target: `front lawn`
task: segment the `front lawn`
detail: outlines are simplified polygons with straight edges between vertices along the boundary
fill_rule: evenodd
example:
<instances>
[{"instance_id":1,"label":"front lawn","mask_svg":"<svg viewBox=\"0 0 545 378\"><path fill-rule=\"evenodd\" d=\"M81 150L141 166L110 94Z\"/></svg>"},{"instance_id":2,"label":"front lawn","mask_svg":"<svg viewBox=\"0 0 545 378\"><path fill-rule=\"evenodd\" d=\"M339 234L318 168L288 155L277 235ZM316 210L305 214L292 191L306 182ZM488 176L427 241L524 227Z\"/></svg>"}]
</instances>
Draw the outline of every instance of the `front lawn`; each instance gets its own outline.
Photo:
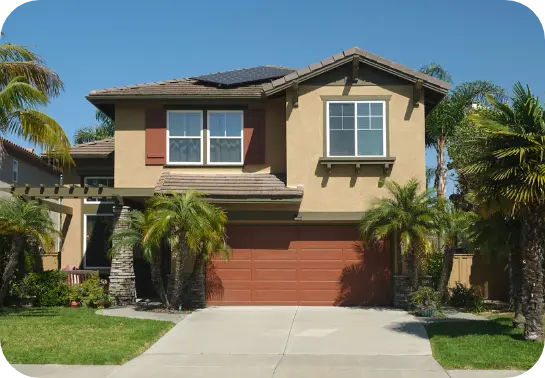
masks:
<instances>
[{"instance_id":1,"label":"front lawn","mask_svg":"<svg viewBox=\"0 0 545 378\"><path fill-rule=\"evenodd\" d=\"M430 339L434 358L446 369L505 369L528 370L535 364L543 352L544 344L536 342L528 342L523 340L523 331L511 328L512 317L507 315L492 317L487 321L453 321L428 324L427 329Z\"/></svg>"},{"instance_id":2,"label":"front lawn","mask_svg":"<svg viewBox=\"0 0 545 378\"><path fill-rule=\"evenodd\" d=\"M0 344L6 359L13 364L120 364L129 360L140 354L156 341L174 325L170 322L130 319L97 315L93 309L83 308L76 309L66 308L37 308L25 310L0 310Z\"/></svg>"}]
</instances>

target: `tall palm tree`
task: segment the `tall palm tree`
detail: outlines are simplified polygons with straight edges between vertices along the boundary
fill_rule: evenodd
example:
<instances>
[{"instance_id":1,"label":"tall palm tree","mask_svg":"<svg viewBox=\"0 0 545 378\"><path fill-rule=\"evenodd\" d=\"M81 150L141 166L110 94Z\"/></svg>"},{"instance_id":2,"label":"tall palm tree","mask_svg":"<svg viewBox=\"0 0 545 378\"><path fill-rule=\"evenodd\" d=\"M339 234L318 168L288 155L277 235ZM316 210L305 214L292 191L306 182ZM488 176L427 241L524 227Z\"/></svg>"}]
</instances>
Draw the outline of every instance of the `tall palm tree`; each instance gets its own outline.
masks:
<instances>
[{"instance_id":1,"label":"tall palm tree","mask_svg":"<svg viewBox=\"0 0 545 378\"><path fill-rule=\"evenodd\" d=\"M489 96L490 108L474 112L471 116L472 121L478 126L485 137L472 141L482 152L475 157L473 163L462 170L465 174L479 176L481 185L476 189L476 197L483 200L498 198L506 215L515 215L521 222L520 246L523 262L523 310L526 321L524 335L527 340L539 340L544 338L543 328L544 282L543 262L545 251L545 236L543 232L545 215L545 112L544 107L528 88L518 82L514 87L510 104L502 103Z\"/></svg>"},{"instance_id":2,"label":"tall palm tree","mask_svg":"<svg viewBox=\"0 0 545 378\"><path fill-rule=\"evenodd\" d=\"M174 308L180 308L182 299L184 284L184 270L187 259L190 253L196 253L202 246L203 241L213 237L219 231L215 226L218 216L225 217L224 213L215 206L205 200L204 194L194 190L188 190L181 194L173 192L168 195L156 195L149 201L149 225L144 240L151 240L157 243L161 240L166 239L171 247L175 260L174 285L170 305Z\"/></svg>"},{"instance_id":3,"label":"tall palm tree","mask_svg":"<svg viewBox=\"0 0 545 378\"><path fill-rule=\"evenodd\" d=\"M42 58L23 46L14 45L9 43L0 44L0 135L9 133L19 136L32 143L40 146L47 151L54 151L61 164L72 163L69 152L70 146L69 141L60 125L52 118L37 109L49 103L49 99L57 96L64 89L63 84L58 75L46 66Z\"/></svg>"},{"instance_id":4,"label":"tall palm tree","mask_svg":"<svg viewBox=\"0 0 545 378\"><path fill-rule=\"evenodd\" d=\"M97 109L95 117L99 125L92 127L84 127L80 128L75 132L74 137L74 144L81 144L104 139L114 137L115 131L115 125L113 120L104 113Z\"/></svg>"},{"instance_id":5,"label":"tall palm tree","mask_svg":"<svg viewBox=\"0 0 545 378\"><path fill-rule=\"evenodd\" d=\"M110 239L112 247L109 253L110 257L114 257L118 253L128 248L131 249L140 248L144 258L150 265L152 283L162 303L168 308L169 304L168 298L163 280L161 267L162 261L162 253L160 245L153 240L145 239L145 234L149 226L149 213L144 213L138 210L131 210L130 214L128 219L119 221L123 222L122 227L117 227L112 235Z\"/></svg>"},{"instance_id":6,"label":"tall palm tree","mask_svg":"<svg viewBox=\"0 0 545 378\"><path fill-rule=\"evenodd\" d=\"M448 296L448 282L451 276L455 253L458 248L467 246L471 238L470 228L478 219L477 215L473 212L456 209L452 203L444 201L440 201L440 238L443 244L444 251L443 258L443 263L438 285L438 292L441 293L443 300L446 300Z\"/></svg>"},{"instance_id":7,"label":"tall palm tree","mask_svg":"<svg viewBox=\"0 0 545 378\"><path fill-rule=\"evenodd\" d=\"M390 180L385 183L389 196L387 197L374 199L369 209L364 212L360 222L360 230L363 240L368 244L387 238L396 242L399 240L402 253L406 258L411 279L411 290L416 290L419 286L419 266L424 255L428 253L431 249L430 235L439 230L438 215L438 210L435 197L430 190L421 190L419 180L411 179L404 186Z\"/></svg>"},{"instance_id":8,"label":"tall palm tree","mask_svg":"<svg viewBox=\"0 0 545 378\"><path fill-rule=\"evenodd\" d=\"M9 239L9 249L4 257L5 262L0 289L0 307L2 305L7 293L10 280L13 276L19 261L20 256L24 253L26 248L30 245L40 246L45 250L51 249L54 245L55 238L58 234L47 208L34 201L25 201L19 198L0 198L0 235Z\"/></svg>"}]
</instances>

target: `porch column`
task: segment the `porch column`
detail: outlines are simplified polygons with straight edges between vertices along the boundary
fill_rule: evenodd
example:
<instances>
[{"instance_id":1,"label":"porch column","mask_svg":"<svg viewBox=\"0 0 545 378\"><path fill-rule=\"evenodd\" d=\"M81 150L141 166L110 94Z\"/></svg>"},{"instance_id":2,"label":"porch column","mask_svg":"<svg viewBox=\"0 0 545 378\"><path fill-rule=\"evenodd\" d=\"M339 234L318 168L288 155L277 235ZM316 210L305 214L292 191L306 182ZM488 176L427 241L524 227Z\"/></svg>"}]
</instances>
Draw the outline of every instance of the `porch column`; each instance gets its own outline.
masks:
<instances>
[{"instance_id":1,"label":"porch column","mask_svg":"<svg viewBox=\"0 0 545 378\"><path fill-rule=\"evenodd\" d=\"M110 274L109 291L109 298L112 305L119 306L131 305L136 303L135 273L134 270L134 254L132 248L123 248L115 254L112 258ZM127 226L127 222L130 216L130 208L127 206L114 206L115 224L113 233Z\"/></svg>"}]
</instances>

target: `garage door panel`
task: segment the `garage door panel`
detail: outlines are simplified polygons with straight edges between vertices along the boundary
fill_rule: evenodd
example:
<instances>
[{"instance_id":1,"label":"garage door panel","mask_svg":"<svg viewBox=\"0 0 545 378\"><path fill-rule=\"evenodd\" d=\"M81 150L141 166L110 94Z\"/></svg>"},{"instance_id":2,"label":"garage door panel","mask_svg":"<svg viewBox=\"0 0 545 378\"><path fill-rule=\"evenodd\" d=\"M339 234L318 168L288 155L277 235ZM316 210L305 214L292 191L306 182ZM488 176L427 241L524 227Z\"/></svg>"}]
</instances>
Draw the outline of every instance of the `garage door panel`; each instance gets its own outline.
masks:
<instances>
[{"instance_id":1,"label":"garage door panel","mask_svg":"<svg viewBox=\"0 0 545 378\"><path fill-rule=\"evenodd\" d=\"M342 250L336 249L305 249L307 248L299 250L299 256L301 260L327 260L342 261Z\"/></svg>"},{"instance_id":2,"label":"garage door panel","mask_svg":"<svg viewBox=\"0 0 545 378\"><path fill-rule=\"evenodd\" d=\"M297 261L297 250L293 249L293 250L282 251L276 250L254 250L252 254L252 260L257 261L266 260L264 261L276 260L280 260L284 261L288 260Z\"/></svg>"},{"instance_id":3,"label":"garage door panel","mask_svg":"<svg viewBox=\"0 0 545 378\"><path fill-rule=\"evenodd\" d=\"M229 237L228 243L233 249L230 261L225 261L217 257L211 266L215 273L213 277L221 287L220 294L210 298L209 303L218 305L386 305L391 303L391 294L390 275L391 257L388 247L381 251L364 251L358 241L358 231L356 225L344 226L287 226L281 225L267 226L229 225L227 233Z\"/></svg>"},{"instance_id":4,"label":"garage door panel","mask_svg":"<svg viewBox=\"0 0 545 378\"><path fill-rule=\"evenodd\" d=\"M297 282L297 269L256 269L253 271L252 278L253 280L266 281L292 281Z\"/></svg>"}]
</instances>

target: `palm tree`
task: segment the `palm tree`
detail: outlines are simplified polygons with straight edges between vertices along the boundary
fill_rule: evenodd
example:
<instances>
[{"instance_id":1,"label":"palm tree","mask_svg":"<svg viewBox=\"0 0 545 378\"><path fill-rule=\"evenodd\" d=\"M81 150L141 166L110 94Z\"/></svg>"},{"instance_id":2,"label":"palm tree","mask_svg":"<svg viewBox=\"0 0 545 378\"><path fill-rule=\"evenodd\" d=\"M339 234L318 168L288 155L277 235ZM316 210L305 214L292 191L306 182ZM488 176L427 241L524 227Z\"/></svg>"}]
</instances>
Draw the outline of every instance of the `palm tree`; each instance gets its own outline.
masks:
<instances>
[{"instance_id":1,"label":"palm tree","mask_svg":"<svg viewBox=\"0 0 545 378\"><path fill-rule=\"evenodd\" d=\"M184 282L184 272L185 264L190 253L195 253L203 247L203 241L215 238L219 230L214 226L219 224L218 217L225 219L225 213L204 199L204 194L194 190L188 190L181 194L173 192L168 195L156 195L149 201L149 226L144 238L145 242L149 240L157 243L163 239L167 240L175 257L174 285L170 305L174 308L180 308L183 294Z\"/></svg>"},{"instance_id":2,"label":"palm tree","mask_svg":"<svg viewBox=\"0 0 545 378\"><path fill-rule=\"evenodd\" d=\"M95 117L97 122L100 123L96 126L92 127L84 127L80 128L75 132L74 137L74 144L81 144L104 139L114 137L115 129L115 125L113 120L104 113L97 109Z\"/></svg>"},{"instance_id":3,"label":"palm tree","mask_svg":"<svg viewBox=\"0 0 545 378\"><path fill-rule=\"evenodd\" d=\"M456 209L452 203L444 201L440 201L440 238L443 244L444 253L443 254L443 263L438 285L438 292L441 293L443 300L446 300L448 296L448 284L451 274L456 250L461 247L465 247L469 244L470 236L470 228L478 218L476 214L472 212Z\"/></svg>"},{"instance_id":4,"label":"palm tree","mask_svg":"<svg viewBox=\"0 0 545 378\"><path fill-rule=\"evenodd\" d=\"M503 98L504 92L502 88L490 82L478 80L459 85L426 116L426 146L434 148L436 152L437 158L435 177L435 187L438 198L445 198L447 181L447 166L445 160L445 154L450 140L473 106L477 102L483 102L485 95L490 93L495 95L499 99ZM452 83L452 78L449 72L440 65L435 63L421 67L421 72L445 81Z\"/></svg>"},{"instance_id":5,"label":"palm tree","mask_svg":"<svg viewBox=\"0 0 545 378\"><path fill-rule=\"evenodd\" d=\"M400 244L402 253L406 258L411 279L411 292L419 288L419 266L424 255L428 253L431 249L430 235L435 231L439 231L438 214L435 197L430 190L420 191L420 181L411 178L404 186L392 181L387 181L385 185L388 191L388 197L374 199L369 209L364 212L360 222L360 232L365 243L370 244L388 238Z\"/></svg>"},{"instance_id":6,"label":"palm tree","mask_svg":"<svg viewBox=\"0 0 545 378\"><path fill-rule=\"evenodd\" d=\"M523 312L526 320L524 336L528 340L542 340L544 336L542 323L544 299L543 262L545 251L544 219L545 213L545 109L529 88L517 83L514 87L512 100L510 104L501 103L489 95L490 109L482 109L471 114L471 119L483 133L484 137L472 141L482 152L475 157L473 162L463 170L464 174L479 176L480 184L476 190L476 197L482 200L497 199L506 215L516 216L521 222L520 248L522 252L523 266Z\"/></svg>"},{"instance_id":7,"label":"palm tree","mask_svg":"<svg viewBox=\"0 0 545 378\"><path fill-rule=\"evenodd\" d=\"M5 257L5 265L2 274L2 279L0 289L0 307L2 305L8 290L9 283L14 274L16 268L18 264L20 257L30 245L39 246L46 250L51 249L54 245L55 238L58 234L47 208L34 201L25 201L19 198L0 198L0 235L9 239L9 249Z\"/></svg>"},{"instance_id":8,"label":"palm tree","mask_svg":"<svg viewBox=\"0 0 545 378\"><path fill-rule=\"evenodd\" d=\"M131 210L128 219L119 221L123 222L121 226L116 228L110 239L112 247L109 253L111 258L120 252L126 249L131 249L140 248L143 254L144 259L150 264L152 283L163 304L168 308L169 304L168 298L163 280L161 268L162 258L162 252L160 246L152 240L144 240L145 234L149 226L149 213L144 213L138 210Z\"/></svg>"},{"instance_id":9,"label":"palm tree","mask_svg":"<svg viewBox=\"0 0 545 378\"><path fill-rule=\"evenodd\" d=\"M13 134L19 136L32 143L40 146L47 151L54 151L61 164L72 163L69 152L70 146L69 141L60 125L54 119L36 109L49 103L50 97L56 97L64 89L63 84L57 74L45 66L43 59L25 47L8 43L0 44L0 134Z\"/></svg>"}]
</instances>

